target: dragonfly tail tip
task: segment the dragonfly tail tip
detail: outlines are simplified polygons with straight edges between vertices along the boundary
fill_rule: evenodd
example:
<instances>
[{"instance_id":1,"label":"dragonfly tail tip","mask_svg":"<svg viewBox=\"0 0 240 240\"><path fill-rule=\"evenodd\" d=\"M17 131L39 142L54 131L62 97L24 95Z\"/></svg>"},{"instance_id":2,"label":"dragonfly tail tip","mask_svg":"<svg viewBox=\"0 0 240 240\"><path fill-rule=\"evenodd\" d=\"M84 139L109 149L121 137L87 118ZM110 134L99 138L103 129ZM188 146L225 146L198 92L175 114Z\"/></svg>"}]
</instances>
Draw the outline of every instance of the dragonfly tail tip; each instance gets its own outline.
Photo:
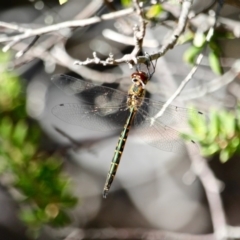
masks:
<instances>
[{"instance_id":1,"label":"dragonfly tail tip","mask_svg":"<svg viewBox=\"0 0 240 240\"><path fill-rule=\"evenodd\" d=\"M103 198L107 199L105 198L107 198L108 190L104 189L103 194Z\"/></svg>"}]
</instances>

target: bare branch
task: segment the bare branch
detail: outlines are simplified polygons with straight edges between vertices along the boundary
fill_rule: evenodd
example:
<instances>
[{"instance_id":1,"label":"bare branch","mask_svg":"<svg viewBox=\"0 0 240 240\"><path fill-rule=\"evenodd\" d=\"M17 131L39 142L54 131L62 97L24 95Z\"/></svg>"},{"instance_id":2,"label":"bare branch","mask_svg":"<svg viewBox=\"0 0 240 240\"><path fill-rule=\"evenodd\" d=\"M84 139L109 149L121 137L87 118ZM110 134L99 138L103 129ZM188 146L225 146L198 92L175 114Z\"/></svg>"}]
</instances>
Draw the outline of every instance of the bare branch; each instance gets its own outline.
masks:
<instances>
[{"instance_id":1,"label":"bare branch","mask_svg":"<svg viewBox=\"0 0 240 240\"><path fill-rule=\"evenodd\" d=\"M113 55L110 53L108 58L105 60L101 60L97 57L95 51L93 54L94 58L92 59L88 59L84 61L78 61L74 64L81 65L87 65L92 63L106 65L116 65L120 63L126 62L128 63L130 68L132 68L133 64L137 64L138 62L137 57L142 48L143 40L145 35L146 27L147 22L144 19L143 12L139 4L138 0L134 0L133 3L135 7L137 13L139 17L139 21L140 25L139 28L136 24L133 29L134 37L134 48L130 54L127 54L123 56L123 57L119 59L115 59Z\"/></svg>"},{"instance_id":2,"label":"bare branch","mask_svg":"<svg viewBox=\"0 0 240 240\"><path fill-rule=\"evenodd\" d=\"M27 52L37 41L40 37L39 35L36 35L33 40L32 40L30 44L28 44L28 46L24 49L18 52L17 53L15 56L17 58L21 57L21 56Z\"/></svg>"},{"instance_id":3,"label":"bare branch","mask_svg":"<svg viewBox=\"0 0 240 240\"><path fill-rule=\"evenodd\" d=\"M78 229L65 238L64 240L71 240L94 239L130 239L153 240L162 240L166 239L171 240L177 240L175 239L182 240L217 240L214 236L213 234L199 235L187 234L168 232L155 230L137 229L120 229L106 228L104 229Z\"/></svg>"},{"instance_id":4,"label":"bare branch","mask_svg":"<svg viewBox=\"0 0 240 240\"><path fill-rule=\"evenodd\" d=\"M31 30L31 29L19 26L19 25L14 24L0 21L0 27L2 27L8 29L14 30L20 32L25 32Z\"/></svg>"},{"instance_id":5,"label":"bare branch","mask_svg":"<svg viewBox=\"0 0 240 240\"><path fill-rule=\"evenodd\" d=\"M172 102L181 92L188 82L191 80L198 69L199 66L203 58L203 53L200 53L197 58L196 61L195 65L191 70L184 80L183 80L178 88L174 93L167 101L163 106L161 110L156 115L152 120L152 124L157 118L161 117L167 108ZM217 15L214 15L213 12L211 13L214 21L213 22L213 26L210 28L206 37L206 42L205 47L207 43L209 43L213 35L216 22Z\"/></svg>"},{"instance_id":6,"label":"bare branch","mask_svg":"<svg viewBox=\"0 0 240 240\"><path fill-rule=\"evenodd\" d=\"M181 100L185 101L186 100L195 99L206 95L207 94L212 93L218 90L224 86L230 83L239 75L240 69L240 60L236 60L232 65L231 69L225 73L221 76L214 79L202 86L192 89L187 90L183 96L181 96Z\"/></svg>"},{"instance_id":7,"label":"bare branch","mask_svg":"<svg viewBox=\"0 0 240 240\"><path fill-rule=\"evenodd\" d=\"M42 35L48 33L61 30L61 29L75 27L82 27L96 23L98 23L102 21L109 20L125 16L130 14L134 12L134 8L127 8L129 9L119 10L121 11L105 14L99 17L98 16L86 19L80 20L76 20L64 22L57 24L40 28L34 29L30 29L22 34L14 35L16 36L6 37L0 37L0 42L14 41L18 41L31 37L38 35Z\"/></svg>"},{"instance_id":8,"label":"bare branch","mask_svg":"<svg viewBox=\"0 0 240 240\"><path fill-rule=\"evenodd\" d=\"M104 37L113 41L121 43L127 45L135 45L133 38L119 33L110 29L104 29L102 33ZM153 48L157 48L159 45L158 41L157 41L154 39L148 39L144 38L142 45L144 47Z\"/></svg>"},{"instance_id":9,"label":"bare branch","mask_svg":"<svg viewBox=\"0 0 240 240\"><path fill-rule=\"evenodd\" d=\"M205 190L209 205L214 230L214 234L217 240L225 240L228 236L227 225L222 202L220 194L220 191L218 182L212 171L208 165L206 159L202 158L199 154L191 155L192 150L190 146L187 146L188 150L190 154L190 158L192 162L192 165L194 173L198 176Z\"/></svg>"}]
</instances>

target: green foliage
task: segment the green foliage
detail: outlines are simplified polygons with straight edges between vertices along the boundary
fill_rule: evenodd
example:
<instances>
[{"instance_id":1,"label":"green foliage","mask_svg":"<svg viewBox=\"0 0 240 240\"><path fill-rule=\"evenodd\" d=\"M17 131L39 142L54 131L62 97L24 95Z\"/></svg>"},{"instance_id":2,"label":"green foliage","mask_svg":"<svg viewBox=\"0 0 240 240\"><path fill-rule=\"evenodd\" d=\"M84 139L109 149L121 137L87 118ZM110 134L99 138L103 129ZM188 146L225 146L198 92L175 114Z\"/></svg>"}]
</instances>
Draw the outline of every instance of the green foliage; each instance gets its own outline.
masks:
<instances>
[{"instance_id":1,"label":"green foliage","mask_svg":"<svg viewBox=\"0 0 240 240\"><path fill-rule=\"evenodd\" d=\"M132 0L121 0L121 4L125 7L130 7L132 3Z\"/></svg>"},{"instance_id":2,"label":"green foliage","mask_svg":"<svg viewBox=\"0 0 240 240\"><path fill-rule=\"evenodd\" d=\"M217 45L215 41L211 41L209 44L210 51L208 56L209 62L209 64L212 70L215 74L220 75L222 74L222 69L220 61L221 51L218 44Z\"/></svg>"},{"instance_id":3,"label":"green foliage","mask_svg":"<svg viewBox=\"0 0 240 240\"><path fill-rule=\"evenodd\" d=\"M201 52L204 49L197 47L196 47L192 45L192 46L189 47L185 52L183 56L184 61L188 63L193 65L194 64L197 57Z\"/></svg>"},{"instance_id":4,"label":"green foliage","mask_svg":"<svg viewBox=\"0 0 240 240\"><path fill-rule=\"evenodd\" d=\"M8 187L13 188L19 192L22 197L21 200L18 199L20 210L19 215L28 227L31 234L37 238L39 231L44 224L48 224L59 227L69 223L70 220L66 214L66 210L76 205L77 199L69 192L69 179L61 172L62 164L55 156L50 156L42 150L39 150L39 144L41 137L41 132L37 124L27 118L25 107L25 100L21 93L20 79L13 73L6 70L0 73L0 111L1 115L0 122L0 177L6 175L11 179L7 184ZM8 61L5 54L0 54L1 67Z\"/></svg>"},{"instance_id":5,"label":"green foliage","mask_svg":"<svg viewBox=\"0 0 240 240\"><path fill-rule=\"evenodd\" d=\"M189 122L192 130L192 135L184 135L184 138L188 139L194 139L199 143L201 147L201 151L203 155L208 156L219 153L221 162L226 162L230 158L236 153L240 153L240 104L235 113L224 110L214 110L210 111L209 120L204 118L195 118L190 116Z\"/></svg>"},{"instance_id":6,"label":"green foliage","mask_svg":"<svg viewBox=\"0 0 240 240\"><path fill-rule=\"evenodd\" d=\"M67 0L59 0L59 4L62 5L66 3L67 2L69 1Z\"/></svg>"},{"instance_id":7,"label":"green foliage","mask_svg":"<svg viewBox=\"0 0 240 240\"><path fill-rule=\"evenodd\" d=\"M220 60L221 54L221 50L217 42L219 38L223 38L227 39L232 38L232 34L228 33L224 34L215 33L210 42L209 43L206 40L206 34L202 32L196 32L194 36L189 37L189 31L188 31L180 38L180 43L183 43L188 41L192 41L192 45L186 50L183 56L184 61L192 65L194 64L196 59L200 53L204 50L205 46L208 44L209 54L208 52L209 65L212 70L215 74L220 75L223 73Z\"/></svg>"},{"instance_id":8,"label":"green foliage","mask_svg":"<svg viewBox=\"0 0 240 240\"><path fill-rule=\"evenodd\" d=\"M161 5L159 4L154 4L156 5L152 5L145 14L145 15L147 19L152 19L158 17L163 11L163 9Z\"/></svg>"},{"instance_id":9,"label":"green foliage","mask_svg":"<svg viewBox=\"0 0 240 240\"><path fill-rule=\"evenodd\" d=\"M178 44L180 45L193 40L194 36L194 33L191 31L187 29L184 34L180 35L180 36L178 40Z\"/></svg>"}]
</instances>

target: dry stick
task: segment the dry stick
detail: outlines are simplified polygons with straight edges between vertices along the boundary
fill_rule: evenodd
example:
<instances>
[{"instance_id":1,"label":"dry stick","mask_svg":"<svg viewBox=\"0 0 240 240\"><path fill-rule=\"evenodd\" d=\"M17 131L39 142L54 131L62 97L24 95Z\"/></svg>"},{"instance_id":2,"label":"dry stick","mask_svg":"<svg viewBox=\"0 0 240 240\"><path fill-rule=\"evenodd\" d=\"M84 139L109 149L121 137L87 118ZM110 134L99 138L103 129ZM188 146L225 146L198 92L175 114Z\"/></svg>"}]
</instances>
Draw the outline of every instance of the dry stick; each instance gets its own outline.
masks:
<instances>
[{"instance_id":1,"label":"dry stick","mask_svg":"<svg viewBox=\"0 0 240 240\"><path fill-rule=\"evenodd\" d=\"M98 23L104 20L109 20L125 16L130 14L134 12L134 8L130 8L122 10L112 13L104 14L100 17L96 16L88 19L68 21L53 25L35 29L32 29L28 31L23 34L15 35L17 36L5 37L0 37L0 42L14 41L15 40L19 41L33 36L40 35L48 33L55 31L58 31L65 28L78 27L82 27L96 23Z\"/></svg>"},{"instance_id":2,"label":"dry stick","mask_svg":"<svg viewBox=\"0 0 240 240\"><path fill-rule=\"evenodd\" d=\"M0 27L2 27L8 29L14 30L20 32L25 32L31 30L31 29L19 26L15 24L9 23L4 22L0 21Z\"/></svg>"},{"instance_id":3,"label":"dry stick","mask_svg":"<svg viewBox=\"0 0 240 240\"><path fill-rule=\"evenodd\" d=\"M134 229L130 228L120 229L107 228L105 229L78 229L67 236L64 240L71 240L94 239L125 239L133 240L131 239L152 240L206 240L216 240L216 239L213 234L199 235L198 235L179 233L168 232L156 230L150 230L138 228Z\"/></svg>"},{"instance_id":4,"label":"dry stick","mask_svg":"<svg viewBox=\"0 0 240 240\"><path fill-rule=\"evenodd\" d=\"M151 60L156 60L165 54L168 50L173 48L177 42L177 41L179 37L184 31L187 23L188 17L189 11L190 13L190 8L192 4L193 0L183 0L182 5L181 12L179 18L178 24L172 35L166 43L166 44L163 45L158 52L153 54L149 54L149 57L149 58L141 56L137 58L139 64L140 63L145 63L147 60L148 62L150 57Z\"/></svg>"},{"instance_id":5,"label":"dry stick","mask_svg":"<svg viewBox=\"0 0 240 240\"><path fill-rule=\"evenodd\" d=\"M152 120L152 125L157 118L161 117L167 108L172 102L181 92L188 82L192 79L198 68L203 58L203 53L200 53L197 58L195 65L191 70L185 79L183 80L178 88L175 92L167 101L163 106L161 109ZM214 33L214 29L216 21L216 17L214 16L215 21L214 22L212 27L210 28L206 37L206 41L205 46L209 43Z\"/></svg>"},{"instance_id":6,"label":"dry stick","mask_svg":"<svg viewBox=\"0 0 240 240\"><path fill-rule=\"evenodd\" d=\"M203 54L200 54L197 59L195 65L191 70L187 76L181 83L177 90L175 92L167 101L163 106L159 112L152 118L151 123L152 124L153 124L155 120L163 115L163 114L167 108L172 102L181 92L188 82L190 81L197 70L201 61L203 57Z\"/></svg>"},{"instance_id":7,"label":"dry stick","mask_svg":"<svg viewBox=\"0 0 240 240\"><path fill-rule=\"evenodd\" d=\"M155 60L162 56L170 49L174 47L179 37L183 32L187 23L187 19L190 9L193 0L183 0L182 7L177 27L174 31L171 37L167 43L162 46L160 50L156 53L145 56L136 57L140 50L142 45L142 41L144 37L145 33L146 25L145 20L144 22L142 11L137 0L132 1L135 5L136 10L140 18L140 31L134 30L135 47L131 54L125 54L122 58L118 59L114 59L111 54L106 60L102 60L97 57L96 53L93 53L93 59L88 59L84 61L78 61L74 64L81 65L87 65L92 63L106 65L116 65L125 62L129 63L131 69L133 63L144 63L150 60Z\"/></svg>"},{"instance_id":8,"label":"dry stick","mask_svg":"<svg viewBox=\"0 0 240 240\"><path fill-rule=\"evenodd\" d=\"M28 45L25 49L21 50L20 51L16 53L15 57L18 58L19 58L28 51L29 51L32 46L34 46L34 45L40 37L39 35L36 35L33 40L32 40L30 44L28 44Z\"/></svg>"},{"instance_id":9,"label":"dry stick","mask_svg":"<svg viewBox=\"0 0 240 240\"><path fill-rule=\"evenodd\" d=\"M216 179L207 164L205 159L204 159L199 156L195 156L191 158L195 166L197 162L198 167L194 168L204 186L209 204L214 229L214 233L217 239L221 239L222 240L227 238L227 234L226 221L219 191L216 181ZM152 124L159 117L163 114L166 109L171 103L180 93L184 87L189 81L193 76L197 69L203 57L202 52L198 57L195 65L188 75L183 81L179 87L169 100L165 103L160 111L152 120ZM213 35L217 16L214 16L214 22L213 27L210 28L206 38L206 43L210 43L209 42ZM209 191L209 184L213 184L214 191ZM201 171L196 171L201 164Z\"/></svg>"},{"instance_id":10,"label":"dry stick","mask_svg":"<svg viewBox=\"0 0 240 240\"><path fill-rule=\"evenodd\" d=\"M240 69L240 60L236 60L232 65L231 69L226 72L221 76L216 78L205 84L203 85L205 86L201 86L194 88L190 89L187 91L184 92L186 93L182 96L179 97L183 101L199 98L204 96L210 93L215 92L224 86L230 83L239 75Z\"/></svg>"},{"instance_id":11,"label":"dry stick","mask_svg":"<svg viewBox=\"0 0 240 240\"><path fill-rule=\"evenodd\" d=\"M199 178L203 186L208 200L212 221L214 232L214 234L217 240L223 240L227 239L228 235L227 229L227 225L221 198L220 193L219 185L215 176L211 169L209 167L207 163L206 159L205 159L199 155L194 155L190 157L192 164L194 172ZM187 146L189 152L191 152L191 146Z\"/></svg>"},{"instance_id":12,"label":"dry stick","mask_svg":"<svg viewBox=\"0 0 240 240\"><path fill-rule=\"evenodd\" d=\"M146 30L146 26L147 22L144 20L144 16L143 11L139 4L139 1L137 0L133 0L133 3L137 13L139 17L139 22L140 24L139 29L136 25L134 28L134 38L135 46L131 53L123 56L122 61L124 61L128 63L130 68L132 68L132 63L137 64L137 56L142 49L143 40L145 36Z\"/></svg>"},{"instance_id":13,"label":"dry stick","mask_svg":"<svg viewBox=\"0 0 240 240\"><path fill-rule=\"evenodd\" d=\"M142 56L135 58L133 53L124 55L122 58L118 59L110 59L113 61L108 61L108 59L104 61L99 62L105 64L118 64L124 62L133 63L131 62L143 63L148 62L150 58L150 60L155 60L164 55L167 51L175 46L179 37L184 31L185 27L187 23L188 13L189 15L191 5L192 5L193 0L183 0L182 5L182 7L177 27L174 31L168 42L161 47L161 48L158 52L153 54L149 54L148 56ZM141 12L139 12L139 8L137 6L136 8L138 13L141 15ZM87 62L83 62L87 64L89 63ZM135 3L138 1L134 1Z\"/></svg>"},{"instance_id":14,"label":"dry stick","mask_svg":"<svg viewBox=\"0 0 240 240\"><path fill-rule=\"evenodd\" d=\"M99 64L106 65L110 64L111 65L115 65L120 63L127 62L128 63L130 68L132 68L133 64L137 64L138 63L137 56L142 49L143 40L145 35L147 22L145 22L143 12L138 0L133 0L133 3L139 18L140 27L136 26L133 28L134 38L134 48L130 54L125 54L122 58L118 59L114 59L113 55L110 53L108 58L105 60L101 60L101 59L97 57L97 53L93 51L93 58L89 59L89 58L84 61L77 61L73 64L78 65L86 65L94 63L95 64Z\"/></svg>"},{"instance_id":15,"label":"dry stick","mask_svg":"<svg viewBox=\"0 0 240 240\"><path fill-rule=\"evenodd\" d=\"M54 45L55 46L58 42L62 42L65 41L66 37L65 35L61 35L56 38L56 36L51 36L42 42L37 47L36 46L32 52L34 54L28 54L24 56L21 57L14 66L18 67L26 63L43 54ZM94 14L102 5L102 1L100 0L96 0L91 2L85 7L85 8L81 10L82 11L73 18L75 19L82 19L90 16ZM2 49L6 48L5 52L6 51L10 48L7 47L13 42L11 42ZM14 49L18 49L20 51L17 45L16 47L15 45ZM40 53L42 53L40 55L36 55L35 52ZM11 45L13 46L20 41L16 41L17 42ZM88 76L82 74L83 78ZM43 57L42 60L47 59L46 57ZM66 64L63 66L68 67ZM22 44L17 44L20 45Z\"/></svg>"},{"instance_id":16,"label":"dry stick","mask_svg":"<svg viewBox=\"0 0 240 240\"><path fill-rule=\"evenodd\" d=\"M50 52L51 56L51 57L55 58L55 62L60 65L63 66L68 67L70 70L75 72L81 75L81 76L85 76L86 79L89 79L93 81L100 82L113 82L118 78L122 77L122 75L117 73L112 74L112 73L105 72L101 72L82 66L81 67L74 65L75 58L74 60L66 51L63 45L59 43L59 44L54 47Z\"/></svg>"}]
</instances>

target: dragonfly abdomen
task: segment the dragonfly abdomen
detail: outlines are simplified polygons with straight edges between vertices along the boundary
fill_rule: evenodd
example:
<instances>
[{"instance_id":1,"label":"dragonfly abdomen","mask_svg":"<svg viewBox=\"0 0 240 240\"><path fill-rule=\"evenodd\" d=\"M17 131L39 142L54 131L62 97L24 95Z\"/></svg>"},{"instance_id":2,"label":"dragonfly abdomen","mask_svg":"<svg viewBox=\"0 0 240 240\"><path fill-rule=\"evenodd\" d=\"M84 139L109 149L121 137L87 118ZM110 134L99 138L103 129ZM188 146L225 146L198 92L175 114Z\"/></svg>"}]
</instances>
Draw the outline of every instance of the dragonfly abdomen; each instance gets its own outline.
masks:
<instances>
[{"instance_id":1,"label":"dragonfly abdomen","mask_svg":"<svg viewBox=\"0 0 240 240\"><path fill-rule=\"evenodd\" d=\"M130 113L128 117L125 125L120 135L114 154L109 171L107 177L104 187L103 194L103 196L105 199L110 188L117 171L118 166L120 162L121 158L125 145L128 135L131 125L135 115L136 111L134 108L130 108Z\"/></svg>"}]
</instances>

